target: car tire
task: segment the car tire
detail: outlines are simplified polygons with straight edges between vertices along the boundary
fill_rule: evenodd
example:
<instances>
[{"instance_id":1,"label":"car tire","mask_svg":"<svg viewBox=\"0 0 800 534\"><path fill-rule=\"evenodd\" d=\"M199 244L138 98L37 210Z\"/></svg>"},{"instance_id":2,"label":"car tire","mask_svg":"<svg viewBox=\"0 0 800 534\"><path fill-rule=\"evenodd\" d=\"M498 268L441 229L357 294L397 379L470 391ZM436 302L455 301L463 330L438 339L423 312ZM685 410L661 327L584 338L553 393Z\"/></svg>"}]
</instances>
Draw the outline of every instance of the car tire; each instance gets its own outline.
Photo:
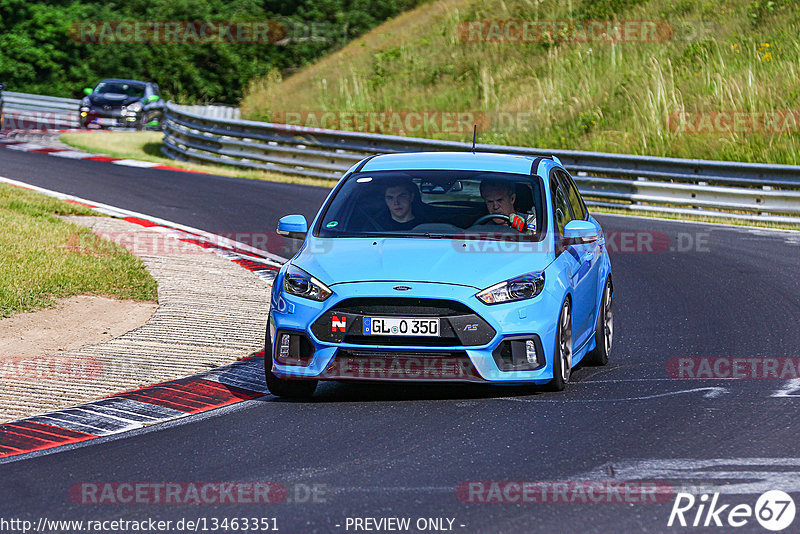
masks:
<instances>
[{"instance_id":1,"label":"car tire","mask_svg":"<svg viewBox=\"0 0 800 534\"><path fill-rule=\"evenodd\" d=\"M595 334L596 347L592 351L588 353L584 359L585 363L590 366L601 366L607 364L613 340L613 287L610 279L608 279L605 285L599 311Z\"/></svg>"},{"instance_id":2,"label":"car tire","mask_svg":"<svg viewBox=\"0 0 800 534\"><path fill-rule=\"evenodd\" d=\"M134 128L138 131L140 131L145 130L147 122L146 123L147 116L143 115L133 124Z\"/></svg>"},{"instance_id":3,"label":"car tire","mask_svg":"<svg viewBox=\"0 0 800 534\"><path fill-rule=\"evenodd\" d=\"M147 124L153 120L154 116L153 112L144 112L135 123L135 127L137 131L147 130Z\"/></svg>"},{"instance_id":4,"label":"car tire","mask_svg":"<svg viewBox=\"0 0 800 534\"><path fill-rule=\"evenodd\" d=\"M278 397L299 399L312 397L319 381L311 379L292 380L279 378L272 371L273 364L272 345L269 333L269 326L268 325L265 342L264 362L266 385L270 393Z\"/></svg>"},{"instance_id":5,"label":"car tire","mask_svg":"<svg viewBox=\"0 0 800 534\"><path fill-rule=\"evenodd\" d=\"M548 391L562 391L569 380L572 368L573 341L572 334L572 325L570 303L569 299L565 299L560 311L557 328L554 352L553 369L554 378L544 387Z\"/></svg>"}]
</instances>

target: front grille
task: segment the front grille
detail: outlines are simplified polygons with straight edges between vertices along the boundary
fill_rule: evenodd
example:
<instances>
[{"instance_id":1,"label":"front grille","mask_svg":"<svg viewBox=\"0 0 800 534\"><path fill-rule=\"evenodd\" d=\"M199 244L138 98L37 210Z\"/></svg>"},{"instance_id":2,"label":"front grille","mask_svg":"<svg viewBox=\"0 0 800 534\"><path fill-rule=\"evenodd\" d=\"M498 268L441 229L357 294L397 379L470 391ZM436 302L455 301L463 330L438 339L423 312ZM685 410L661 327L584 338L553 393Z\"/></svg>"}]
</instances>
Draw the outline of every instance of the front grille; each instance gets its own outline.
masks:
<instances>
[{"instance_id":1,"label":"front grille","mask_svg":"<svg viewBox=\"0 0 800 534\"><path fill-rule=\"evenodd\" d=\"M400 352L339 349L335 357L329 366L319 378L330 379L416 381L484 381L470 361L465 351Z\"/></svg>"},{"instance_id":2,"label":"front grille","mask_svg":"<svg viewBox=\"0 0 800 534\"><path fill-rule=\"evenodd\" d=\"M334 311L359 315L376 315L422 317L442 317L469 314L474 314L474 311L462 303L455 301L439 299L417 298L388 297L384 298L353 298L345 300L335 306Z\"/></svg>"},{"instance_id":3,"label":"front grille","mask_svg":"<svg viewBox=\"0 0 800 534\"><path fill-rule=\"evenodd\" d=\"M423 346L444 347L479 346L487 344L496 334L495 329L462 302L440 299L387 297L385 298L353 298L342 301L318 318L311 326L311 330L320 342L347 343L356 345L405 346ZM365 335L364 328L364 317L407 317L440 318L440 335L436 337L430 336L403 336Z\"/></svg>"},{"instance_id":4,"label":"front grille","mask_svg":"<svg viewBox=\"0 0 800 534\"><path fill-rule=\"evenodd\" d=\"M468 358L466 351L397 351L375 350L353 349L343 349L337 351L336 357L359 358L389 358L391 359L400 358Z\"/></svg>"},{"instance_id":5,"label":"front grille","mask_svg":"<svg viewBox=\"0 0 800 534\"><path fill-rule=\"evenodd\" d=\"M123 107L107 106L103 106L98 108L93 108L93 110L100 115L105 117L118 118L122 117Z\"/></svg>"},{"instance_id":6,"label":"front grille","mask_svg":"<svg viewBox=\"0 0 800 534\"><path fill-rule=\"evenodd\" d=\"M458 338L453 335L447 336L433 337L425 336L421 337L411 336L384 336L347 334L342 340L342 342L357 345L372 345L395 346L457 346L461 344Z\"/></svg>"}]
</instances>

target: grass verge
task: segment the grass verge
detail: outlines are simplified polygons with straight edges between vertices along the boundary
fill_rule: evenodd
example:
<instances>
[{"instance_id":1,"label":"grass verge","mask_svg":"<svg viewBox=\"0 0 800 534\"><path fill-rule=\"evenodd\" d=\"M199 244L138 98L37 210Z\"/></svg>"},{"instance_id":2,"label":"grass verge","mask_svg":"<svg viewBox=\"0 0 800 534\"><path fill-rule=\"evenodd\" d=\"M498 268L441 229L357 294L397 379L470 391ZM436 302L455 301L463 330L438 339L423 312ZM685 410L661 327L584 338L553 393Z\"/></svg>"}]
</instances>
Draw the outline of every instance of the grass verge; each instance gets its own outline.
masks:
<instances>
[{"instance_id":1,"label":"grass verge","mask_svg":"<svg viewBox=\"0 0 800 534\"><path fill-rule=\"evenodd\" d=\"M0 318L53 305L56 299L85 294L100 295L123 299L155 301L157 297L157 284L147 271L143 263L121 246L99 238L88 229L62 220L58 215L96 215L92 211L80 206L4 184L0 184L0 226L4 229L0 236ZM75 246L89 244L98 246Z\"/></svg>"},{"instance_id":2,"label":"grass verge","mask_svg":"<svg viewBox=\"0 0 800 534\"><path fill-rule=\"evenodd\" d=\"M209 174L287 183L293 183L330 188L335 184L329 180L293 176L265 171L240 169L235 167L193 163L174 160L164 156L161 150L163 133L154 131L116 132L115 131L98 131L61 135L60 140L66 144L84 151L120 158L143 160Z\"/></svg>"},{"instance_id":3,"label":"grass verge","mask_svg":"<svg viewBox=\"0 0 800 534\"><path fill-rule=\"evenodd\" d=\"M428 129L423 122L383 122L381 114L401 120L404 112L473 113L480 129L479 142L532 147L737 161L800 164L800 138L797 79L800 72L800 4L795 0L569 0L436 0L401 15L284 80L277 72L251 82L241 104L243 119L280 121L280 116L295 116L300 125L373 131L388 133L469 141L472 136L472 120L461 129L435 122ZM621 38L612 30L589 39L577 31L598 22L603 28L615 20L624 28L627 21L644 21L665 30L647 39L644 33ZM527 38L502 21L539 23ZM568 22L567 29L554 30L553 21Z\"/></svg>"}]
</instances>

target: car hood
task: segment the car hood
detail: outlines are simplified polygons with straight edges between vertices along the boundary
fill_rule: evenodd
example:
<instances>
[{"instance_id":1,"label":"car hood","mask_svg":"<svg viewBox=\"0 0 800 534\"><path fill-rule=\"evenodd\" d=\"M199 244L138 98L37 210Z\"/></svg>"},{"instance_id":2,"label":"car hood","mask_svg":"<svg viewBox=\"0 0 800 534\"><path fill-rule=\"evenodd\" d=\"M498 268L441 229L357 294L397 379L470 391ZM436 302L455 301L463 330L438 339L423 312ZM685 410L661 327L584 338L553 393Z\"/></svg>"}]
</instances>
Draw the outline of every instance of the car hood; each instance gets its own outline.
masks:
<instances>
[{"instance_id":1,"label":"car hood","mask_svg":"<svg viewBox=\"0 0 800 534\"><path fill-rule=\"evenodd\" d=\"M546 246L541 243L513 243L494 241L467 241L455 239L391 238L350 239L346 238L323 239L312 238L291 262L328 285L366 281L429 282L462 285L482 289L507 279L530 272L543 271L553 260L553 253L545 250Z\"/></svg>"},{"instance_id":2,"label":"car hood","mask_svg":"<svg viewBox=\"0 0 800 534\"><path fill-rule=\"evenodd\" d=\"M102 106L106 105L115 106L126 106L141 99L141 97L129 96L124 94L110 93L105 93L101 94L93 94L89 96L91 104L95 106Z\"/></svg>"}]
</instances>

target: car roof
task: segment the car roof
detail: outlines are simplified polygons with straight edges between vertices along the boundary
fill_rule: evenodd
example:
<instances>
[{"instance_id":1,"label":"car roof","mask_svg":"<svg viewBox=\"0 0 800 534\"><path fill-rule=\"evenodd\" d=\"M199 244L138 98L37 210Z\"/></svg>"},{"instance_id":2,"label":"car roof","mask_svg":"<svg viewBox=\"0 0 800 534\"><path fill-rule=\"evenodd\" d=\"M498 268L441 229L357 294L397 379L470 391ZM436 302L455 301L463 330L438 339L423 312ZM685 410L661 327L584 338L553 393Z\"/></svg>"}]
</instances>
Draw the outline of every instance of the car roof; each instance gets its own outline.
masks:
<instances>
[{"instance_id":1,"label":"car roof","mask_svg":"<svg viewBox=\"0 0 800 534\"><path fill-rule=\"evenodd\" d=\"M368 160L360 170L362 172L389 170L467 170L510 173L530 175L534 161L542 161L540 157L533 156L478 152L415 152L378 155Z\"/></svg>"},{"instance_id":2,"label":"car roof","mask_svg":"<svg viewBox=\"0 0 800 534\"><path fill-rule=\"evenodd\" d=\"M147 85L152 82L147 82L138 80L122 79L109 78L107 79L103 79L100 83L106 82L125 83L134 84Z\"/></svg>"}]
</instances>

